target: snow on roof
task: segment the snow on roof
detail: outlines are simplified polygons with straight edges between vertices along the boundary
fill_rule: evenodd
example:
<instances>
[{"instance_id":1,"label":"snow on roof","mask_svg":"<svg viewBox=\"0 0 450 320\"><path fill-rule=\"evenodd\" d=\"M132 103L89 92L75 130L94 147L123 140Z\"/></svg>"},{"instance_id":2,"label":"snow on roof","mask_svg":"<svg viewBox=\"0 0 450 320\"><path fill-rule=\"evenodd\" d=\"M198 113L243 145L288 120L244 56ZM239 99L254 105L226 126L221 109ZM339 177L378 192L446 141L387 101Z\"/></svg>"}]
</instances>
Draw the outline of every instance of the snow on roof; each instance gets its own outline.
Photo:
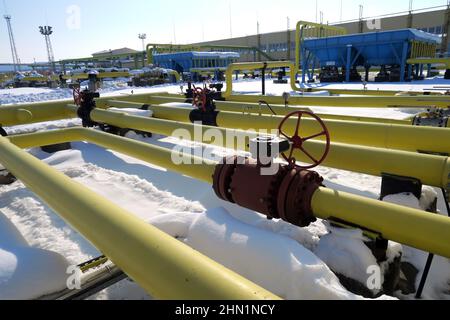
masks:
<instances>
[{"instance_id":1,"label":"snow on roof","mask_svg":"<svg viewBox=\"0 0 450 320\"><path fill-rule=\"evenodd\" d=\"M187 52L180 52L168 53L156 54L153 56L162 56L160 57L169 56L183 56L202 57L207 57L224 59L231 58L240 58L240 54L235 52L210 52L194 51L191 51Z\"/></svg>"},{"instance_id":2,"label":"snow on roof","mask_svg":"<svg viewBox=\"0 0 450 320\"><path fill-rule=\"evenodd\" d=\"M238 58L240 57L239 53L233 52L192 52L193 56L200 56L204 57L207 56L223 58Z\"/></svg>"},{"instance_id":3,"label":"snow on roof","mask_svg":"<svg viewBox=\"0 0 450 320\"><path fill-rule=\"evenodd\" d=\"M124 47L126 48L104 50L99 52L93 53L92 56L96 56L110 54L114 55L123 54L133 54L138 52L140 52L133 49L128 48Z\"/></svg>"}]
</instances>

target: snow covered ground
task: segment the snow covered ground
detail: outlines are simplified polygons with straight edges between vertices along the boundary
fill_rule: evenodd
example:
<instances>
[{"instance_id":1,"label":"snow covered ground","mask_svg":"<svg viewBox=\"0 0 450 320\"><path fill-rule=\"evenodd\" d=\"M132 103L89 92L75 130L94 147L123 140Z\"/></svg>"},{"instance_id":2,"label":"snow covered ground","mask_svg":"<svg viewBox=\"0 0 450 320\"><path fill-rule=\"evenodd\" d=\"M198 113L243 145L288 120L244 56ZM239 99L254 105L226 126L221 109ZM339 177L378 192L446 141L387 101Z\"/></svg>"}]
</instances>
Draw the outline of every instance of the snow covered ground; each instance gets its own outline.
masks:
<instances>
[{"instance_id":1,"label":"snow covered ground","mask_svg":"<svg viewBox=\"0 0 450 320\"><path fill-rule=\"evenodd\" d=\"M364 283L367 279L367 268L374 264L374 258L363 242L364 238L360 231L336 229L320 220L306 228L298 228L282 221L270 221L256 213L219 200L209 185L112 151L103 149L91 144L78 142L72 144L72 149L49 155L37 149L29 150L33 155L139 217L269 290L287 299L359 299L363 298L346 290L340 283L336 273L351 277ZM34 299L65 287L67 266L84 262L101 254L90 243L68 225L19 181L11 185L0 187L0 298ZM327 187L377 199L379 195L381 178L321 167L316 170L323 175ZM71 98L71 91L64 89L0 89L0 104L53 100ZM437 257L434 263L424 295L428 299L450 299L450 264L448 259ZM92 299L151 299L136 283L125 280L96 295ZM412 263L419 271L418 282L428 254L391 242L388 255L392 259L403 253L403 260ZM351 109L341 108L316 108L321 111L343 114L356 114L400 119L411 115L400 110ZM7 128L8 133L14 134L60 128L79 125L79 120L74 119ZM181 92L177 85L148 88L124 88L117 82L103 91L102 95L164 91ZM394 85L370 84L368 89L419 90L435 85L446 85L448 81L434 79L423 82ZM434 190L430 188L425 191L423 204L407 195L399 195L386 200L423 209ZM130 138L169 148L182 143L175 138L156 136L147 139L130 133ZM257 80L237 82L235 90L241 92L257 92L261 83ZM274 84L269 80L266 87L270 95L290 91L290 86ZM214 148L215 153L223 155L234 151ZM191 148L203 148L199 143L187 143ZM444 212L442 197L439 196L440 211ZM414 297L397 294L397 298L410 299ZM33 290L29 290L29 283L34 283Z\"/></svg>"}]
</instances>

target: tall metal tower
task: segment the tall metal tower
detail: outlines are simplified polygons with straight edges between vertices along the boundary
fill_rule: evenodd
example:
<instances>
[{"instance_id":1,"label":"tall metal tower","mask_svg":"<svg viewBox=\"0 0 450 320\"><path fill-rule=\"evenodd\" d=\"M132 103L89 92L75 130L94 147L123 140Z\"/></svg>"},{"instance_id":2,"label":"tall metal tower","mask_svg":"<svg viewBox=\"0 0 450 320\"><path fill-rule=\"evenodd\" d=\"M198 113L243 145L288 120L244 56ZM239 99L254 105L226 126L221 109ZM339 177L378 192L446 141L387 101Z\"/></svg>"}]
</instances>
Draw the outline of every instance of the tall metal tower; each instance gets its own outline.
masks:
<instances>
[{"instance_id":1,"label":"tall metal tower","mask_svg":"<svg viewBox=\"0 0 450 320\"><path fill-rule=\"evenodd\" d=\"M51 26L39 26L40 33L45 36L46 45L47 49L48 59L49 62L52 67L53 72L55 72L56 71L54 55L51 42L50 39L50 35L53 34L53 30Z\"/></svg>"},{"instance_id":2,"label":"tall metal tower","mask_svg":"<svg viewBox=\"0 0 450 320\"><path fill-rule=\"evenodd\" d=\"M11 24L11 15L7 14L4 17L7 23L7 27L10 41L10 45L12 54L14 70L15 72L20 71L20 60L18 55L13 32Z\"/></svg>"},{"instance_id":3,"label":"tall metal tower","mask_svg":"<svg viewBox=\"0 0 450 320\"><path fill-rule=\"evenodd\" d=\"M138 37L142 42L142 46L144 52L145 50L145 41L147 38L147 34L143 33L144 34L139 34Z\"/></svg>"}]
</instances>

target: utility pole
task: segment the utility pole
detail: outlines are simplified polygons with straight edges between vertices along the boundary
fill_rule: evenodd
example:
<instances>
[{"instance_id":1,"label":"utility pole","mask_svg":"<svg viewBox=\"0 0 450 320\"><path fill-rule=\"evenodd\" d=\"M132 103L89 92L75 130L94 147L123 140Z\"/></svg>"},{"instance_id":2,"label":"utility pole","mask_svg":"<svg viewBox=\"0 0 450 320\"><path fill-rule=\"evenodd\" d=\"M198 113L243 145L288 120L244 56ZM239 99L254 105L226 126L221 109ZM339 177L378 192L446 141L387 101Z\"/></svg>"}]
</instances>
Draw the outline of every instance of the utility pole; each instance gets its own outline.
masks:
<instances>
[{"instance_id":1,"label":"utility pole","mask_svg":"<svg viewBox=\"0 0 450 320\"><path fill-rule=\"evenodd\" d=\"M316 0L316 23L318 23L318 0Z\"/></svg>"},{"instance_id":2,"label":"utility pole","mask_svg":"<svg viewBox=\"0 0 450 320\"><path fill-rule=\"evenodd\" d=\"M11 15L5 13L4 18L6 20L9 37L11 50L14 70L15 72L20 71L20 63L21 63L18 55L13 32L11 22Z\"/></svg>"},{"instance_id":3,"label":"utility pole","mask_svg":"<svg viewBox=\"0 0 450 320\"><path fill-rule=\"evenodd\" d=\"M413 12L412 14L413 6L413 0L410 0L409 3L409 12L407 22L407 28L412 28L413 26Z\"/></svg>"},{"instance_id":4,"label":"utility pole","mask_svg":"<svg viewBox=\"0 0 450 320\"><path fill-rule=\"evenodd\" d=\"M230 32L230 38L233 38L233 34L232 21L232 7L231 0L229 2L229 16Z\"/></svg>"},{"instance_id":5,"label":"utility pole","mask_svg":"<svg viewBox=\"0 0 450 320\"><path fill-rule=\"evenodd\" d=\"M44 36L46 43L48 59L49 63L51 66L53 72L56 72L56 69L54 55L51 42L50 37L53 33L53 28L50 26L39 26L40 33Z\"/></svg>"},{"instance_id":6,"label":"utility pole","mask_svg":"<svg viewBox=\"0 0 450 320\"><path fill-rule=\"evenodd\" d=\"M364 32L363 17L363 5L359 5L359 33L363 33Z\"/></svg>"},{"instance_id":7,"label":"utility pole","mask_svg":"<svg viewBox=\"0 0 450 320\"><path fill-rule=\"evenodd\" d=\"M258 20L257 22L257 46L260 51L261 49L262 51L261 44L261 39L260 28L260 24ZM258 52L258 61L261 61L261 54L259 50Z\"/></svg>"},{"instance_id":8,"label":"utility pole","mask_svg":"<svg viewBox=\"0 0 450 320\"><path fill-rule=\"evenodd\" d=\"M340 22L342 22L343 18L343 0L340 0Z\"/></svg>"},{"instance_id":9,"label":"utility pole","mask_svg":"<svg viewBox=\"0 0 450 320\"><path fill-rule=\"evenodd\" d=\"M291 59L291 38L290 23L290 19L291 18L287 17L287 61L290 61Z\"/></svg>"},{"instance_id":10,"label":"utility pole","mask_svg":"<svg viewBox=\"0 0 450 320\"><path fill-rule=\"evenodd\" d=\"M450 24L450 0L448 1L447 2L447 7L445 15L445 20L443 28L443 36L440 53L442 55L448 51L449 42Z\"/></svg>"}]
</instances>

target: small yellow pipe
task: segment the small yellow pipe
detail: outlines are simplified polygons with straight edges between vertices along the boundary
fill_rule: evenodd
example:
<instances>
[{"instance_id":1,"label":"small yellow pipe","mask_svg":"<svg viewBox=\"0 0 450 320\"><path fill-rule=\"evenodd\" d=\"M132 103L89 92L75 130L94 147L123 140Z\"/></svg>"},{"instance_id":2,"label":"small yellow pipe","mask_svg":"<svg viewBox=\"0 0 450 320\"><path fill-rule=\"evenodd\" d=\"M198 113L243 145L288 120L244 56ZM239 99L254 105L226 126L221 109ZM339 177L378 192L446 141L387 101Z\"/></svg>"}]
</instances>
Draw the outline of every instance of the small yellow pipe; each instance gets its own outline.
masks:
<instances>
[{"instance_id":1,"label":"small yellow pipe","mask_svg":"<svg viewBox=\"0 0 450 320\"><path fill-rule=\"evenodd\" d=\"M322 96L291 96L289 99L289 105L294 106L323 107L344 107L367 108L420 108L422 109L432 107L448 108L450 105L450 96L362 96L338 97L330 96L326 97ZM284 98L277 96L247 95L231 95L226 99L227 101L244 102L251 102L256 103L259 101L263 100L271 104L285 104Z\"/></svg>"},{"instance_id":2,"label":"small yellow pipe","mask_svg":"<svg viewBox=\"0 0 450 320\"><path fill-rule=\"evenodd\" d=\"M5 138L0 137L0 162L63 218L148 292L154 298L180 300L189 299L218 300L279 299L276 296L254 284L166 234L102 197L35 158L11 143ZM141 157L147 152L146 159L150 159L153 164L166 166L171 163L171 151L99 132L85 129L70 129L52 132L53 136L61 133L61 137L78 138L75 140L91 140L103 146L113 145L117 151L125 151L129 154ZM215 163L205 163L201 168L212 175ZM204 179L204 175L200 170L190 171L195 178ZM178 168L177 171L189 170L188 166ZM211 177L205 180L210 181Z\"/></svg>"},{"instance_id":3,"label":"small yellow pipe","mask_svg":"<svg viewBox=\"0 0 450 320\"><path fill-rule=\"evenodd\" d=\"M261 105L254 103L245 103L225 101L214 101L215 104L218 110L223 111L241 113L248 113L264 115L273 115L272 111L265 105ZM411 120L400 120L380 118L376 118L352 116L338 115L319 113L314 113L323 119L329 119L349 121L376 122L374 123L389 123L403 125L411 125L413 121ZM158 97L154 96L149 99L151 105L163 104L172 102L181 103L186 103L186 98ZM286 107L279 105L271 105L270 107L274 110L277 115L287 115L295 111L311 111L307 108ZM107 102L111 107L122 108L135 108L137 109L142 108L143 104L135 103L129 103L121 101L116 101L112 100Z\"/></svg>"},{"instance_id":4,"label":"small yellow pipe","mask_svg":"<svg viewBox=\"0 0 450 320\"><path fill-rule=\"evenodd\" d=\"M300 63L300 58L301 44L304 36L304 34L302 38L302 30L307 27L312 27L317 30L323 30L334 31L336 35L343 35L347 34L347 30L345 28L341 27L332 26L321 24L304 21L298 21L296 25L296 48L295 52L296 56L295 63L295 69L290 69L293 70L300 71L301 68ZM316 37L321 37L319 33Z\"/></svg>"},{"instance_id":5,"label":"small yellow pipe","mask_svg":"<svg viewBox=\"0 0 450 320\"><path fill-rule=\"evenodd\" d=\"M276 297L252 284L192 250L187 250L182 244L113 205L105 199L92 193L53 169L9 143L7 139L0 138L0 162L28 186L128 274L157 298L185 299L189 298L208 299L254 299L258 298L275 299ZM321 188L313 194L312 203L313 212L320 219L337 219L378 232L385 238L442 256L450 258L450 218L396 205L382 202L324 188ZM61 132L64 137L67 131L78 131L79 139L112 148L116 151L138 157L156 165L169 165L171 151L169 150L87 129L67 129L52 132L55 136ZM170 168L212 184L212 174L216 163L203 160L205 164L185 166L177 169L173 164ZM112 241L117 235L121 235L120 241ZM159 277L148 277L157 273ZM104 237L110 233L113 237ZM208 172L203 175L202 169ZM27 138L21 137L23 142Z\"/></svg>"},{"instance_id":6,"label":"small yellow pipe","mask_svg":"<svg viewBox=\"0 0 450 320\"><path fill-rule=\"evenodd\" d=\"M236 63L230 64L227 69L226 74L226 91L222 93L222 96L227 99L233 96L233 74L235 71L246 70L256 70L266 68L281 68L286 67L291 69L289 70L295 70L293 62L288 61L270 61L272 62ZM291 88L295 91L301 91L301 89L296 86L295 72L290 72L290 80Z\"/></svg>"},{"instance_id":7,"label":"small yellow pipe","mask_svg":"<svg viewBox=\"0 0 450 320\"><path fill-rule=\"evenodd\" d=\"M411 65L418 64L434 64L445 65L447 69L450 69L450 58L418 58L414 59L408 59L407 62L409 64L413 64Z\"/></svg>"},{"instance_id":8,"label":"small yellow pipe","mask_svg":"<svg viewBox=\"0 0 450 320\"><path fill-rule=\"evenodd\" d=\"M333 142L328 156L323 163L324 166L378 176L387 173L399 176L412 177L421 180L423 184L449 189L450 162L448 157L430 155L378 148L351 145ZM91 112L91 118L95 121L120 127L155 133L167 136L174 136L182 130L189 134L190 140L244 151L248 151L249 140L258 136L257 132L251 131L233 130L158 119L134 116L119 112L114 112L96 109ZM309 141L305 143L305 148L319 160L325 149L324 141ZM298 161L311 162L304 153L296 152L294 155ZM218 133L224 139L216 139L211 135L204 135L206 131ZM236 141L242 141L242 145L236 145L235 140L229 141L226 137L236 137ZM39 140L31 142L39 143Z\"/></svg>"},{"instance_id":9,"label":"small yellow pipe","mask_svg":"<svg viewBox=\"0 0 450 320\"><path fill-rule=\"evenodd\" d=\"M408 208L357 196L346 193L324 188L320 188L313 196L312 205L313 212L319 217L326 219L339 219L349 222L353 222L357 225L366 227L370 230L378 232L384 237L425 251L434 253L448 258L450 251L450 218L435 214L425 213L421 211ZM428 218L424 219L424 214Z\"/></svg>"},{"instance_id":10,"label":"small yellow pipe","mask_svg":"<svg viewBox=\"0 0 450 320\"><path fill-rule=\"evenodd\" d=\"M331 141L336 142L355 144L383 148L415 152L426 152L450 154L450 131L446 128L422 127L392 124L386 124L325 119L324 121L331 135ZM219 127L243 130L261 131L262 130L276 130L284 117L226 112L220 112L217 117L217 123ZM150 108L154 113L154 118L190 123L189 116L192 110L186 108L182 108L162 106L151 106ZM302 122L302 135L306 137L319 133L322 129L315 120L305 117ZM285 121L285 127L286 133L293 133L297 122L296 118Z\"/></svg>"}]
</instances>

